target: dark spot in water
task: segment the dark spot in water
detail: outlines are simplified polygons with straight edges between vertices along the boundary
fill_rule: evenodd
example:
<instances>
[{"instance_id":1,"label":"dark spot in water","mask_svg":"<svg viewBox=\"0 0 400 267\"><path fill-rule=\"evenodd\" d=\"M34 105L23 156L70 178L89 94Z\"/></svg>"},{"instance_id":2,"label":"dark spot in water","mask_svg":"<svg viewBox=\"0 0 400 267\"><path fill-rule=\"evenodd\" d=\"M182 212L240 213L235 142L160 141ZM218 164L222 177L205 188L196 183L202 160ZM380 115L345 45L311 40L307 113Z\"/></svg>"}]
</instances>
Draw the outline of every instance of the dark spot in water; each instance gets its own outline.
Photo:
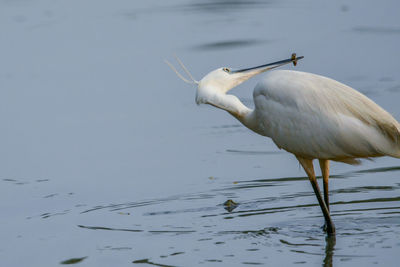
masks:
<instances>
[{"instance_id":1,"label":"dark spot in water","mask_svg":"<svg viewBox=\"0 0 400 267\"><path fill-rule=\"evenodd\" d=\"M16 180L17 179L5 178L1 180L4 180L2 181L8 182L12 182L16 185L22 185L29 184L29 182Z\"/></svg>"},{"instance_id":2,"label":"dark spot in water","mask_svg":"<svg viewBox=\"0 0 400 267\"><path fill-rule=\"evenodd\" d=\"M110 250L115 251L119 251L132 250L132 248L130 247L118 247L106 246L103 248L98 248L99 251Z\"/></svg>"},{"instance_id":3,"label":"dark spot in water","mask_svg":"<svg viewBox=\"0 0 400 267\"><path fill-rule=\"evenodd\" d=\"M205 1L202 0L198 1L192 1L188 4L174 5L163 5L147 8L135 9L134 11L124 12L119 14L128 19L135 20L139 15L160 12L181 12L186 14L189 12L197 13L200 12L219 15L219 14L226 13L228 14L232 12L242 12L248 9L251 9L267 7L274 3L279 1L269 0L253 0L249 1L237 0L211 0ZM224 17L224 19L227 19L232 22L240 17L238 16L230 16L228 17Z\"/></svg>"},{"instance_id":4,"label":"dark spot in water","mask_svg":"<svg viewBox=\"0 0 400 267\"><path fill-rule=\"evenodd\" d=\"M301 205L286 206L278 207L266 208L260 209L242 210L234 212L233 213L234 215L235 213L237 217L245 217L258 215L271 214L285 212L292 210L299 210L297 209L302 208L318 206L318 204L303 204ZM272 229L271 227L270 230Z\"/></svg>"},{"instance_id":5,"label":"dark spot in water","mask_svg":"<svg viewBox=\"0 0 400 267\"><path fill-rule=\"evenodd\" d=\"M349 11L349 6L345 5L343 5L340 7L340 11L342 12L346 12Z\"/></svg>"},{"instance_id":6,"label":"dark spot in water","mask_svg":"<svg viewBox=\"0 0 400 267\"><path fill-rule=\"evenodd\" d=\"M387 202L395 202L400 201L400 196L395 196L397 197L379 198L373 198L356 200L348 201L340 201L332 203L330 204L333 205L350 204L358 203L362 203Z\"/></svg>"},{"instance_id":7,"label":"dark spot in water","mask_svg":"<svg viewBox=\"0 0 400 267\"><path fill-rule=\"evenodd\" d=\"M197 231L192 230L182 231L163 230L151 230L149 231L148 232L148 233L157 234L177 234L175 235L184 234L188 234L196 232Z\"/></svg>"},{"instance_id":8,"label":"dark spot in water","mask_svg":"<svg viewBox=\"0 0 400 267\"><path fill-rule=\"evenodd\" d=\"M73 258L60 262L60 264L76 264L82 262L85 258L86 260L87 256L85 257L77 258Z\"/></svg>"},{"instance_id":9,"label":"dark spot in water","mask_svg":"<svg viewBox=\"0 0 400 267\"><path fill-rule=\"evenodd\" d=\"M208 262L222 262L222 260L216 259L208 259L204 261Z\"/></svg>"},{"instance_id":10,"label":"dark spot in water","mask_svg":"<svg viewBox=\"0 0 400 267\"><path fill-rule=\"evenodd\" d=\"M282 239L278 240L283 244L291 246L319 246L318 244L306 243L292 243Z\"/></svg>"},{"instance_id":11,"label":"dark spot in water","mask_svg":"<svg viewBox=\"0 0 400 267\"><path fill-rule=\"evenodd\" d=\"M13 20L18 23L22 23L27 21L27 18L25 16L21 15L17 15L13 17Z\"/></svg>"},{"instance_id":12,"label":"dark spot in water","mask_svg":"<svg viewBox=\"0 0 400 267\"><path fill-rule=\"evenodd\" d=\"M43 197L44 198L49 198L59 195L56 193L52 194L50 194Z\"/></svg>"},{"instance_id":13,"label":"dark spot in water","mask_svg":"<svg viewBox=\"0 0 400 267\"><path fill-rule=\"evenodd\" d=\"M147 264L155 266L166 267L176 267L171 265L166 265L153 262L148 259L143 259L139 260L136 260L131 263L138 264Z\"/></svg>"},{"instance_id":14,"label":"dark spot in water","mask_svg":"<svg viewBox=\"0 0 400 267\"><path fill-rule=\"evenodd\" d=\"M373 168L372 169L360 170L359 171L349 172L349 174L356 174L371 173L388 172L396 171L400 171L400 166L393 166L391 167Z\"/></svg>"},{"instance_id":15,"label":"dark spot in water","mask_svg":"<svg viewBox=\"0 0 400 267\"><path fill-rule=\"evenodd\" d=\"M137 12L131 11L127 12L124 12L120 14L122 16L130 20L136 20L138 16Z\"/></svg>"},{"instance_id":16,"label":"dark spot in water","mask_svg":"<svg viewBox=\"0 0 400 267\"><path fill-rule=\"evenodd\" d=\"M400 28L398 27L387 27L369 26L360 26L352 28L354 29L352 30L359 33L363 33L368 34L368 33L373 34L400 34Z\"/></svg>"},{"instance_id":17,"label":"dark spot in water","mask_svg":"<svg viewBox=\"0 0 400 267\"><path fill-rule=\"evenodd\" d=\"M113 247L109 249L112 250L119 251L128 250L132 250L132 248L130 247Z\"/></svg>"},{"instance_id":18,"label":"dark spot in water","mask_svg":"<svg viewBox=\"0 0 400 267\"><path fill-rule=\"evenodd\" d=\"M211 238L203 238L201 239L196 240L198 241L208 241L213 239Z\"/></svg>"},{"instance_id":19,"label":"dark spot in water","mask_svg":"<svg viewBox=\"0 0 400 267\"><path fill-rule=\"evenodd\" d=\"M5 178L1 180L5 181L16 182L16 180L8 178Z\"/></svg>"},{"instance_id":20,"label":"dark spot in water","mask_svg":"<svg viewBox=\"0 0 400 267\"><path fill-rule=\"evenodd\" d=\"M78 225L78 227L86 229L95 230L100 230L113 231L117 231L134 232L143 232L143 230L135 229L117 228L102 227L96 226L90 226Z\"/></svg>"},{"instance_id":21,"label":"dark spot in water","mask_svg":"<svg viewBox=\"0 0 400 267\"><path fill-rule=\"evenodd\" d=\"M65 210L61 212L49 213L44 213L39 216L43 219L46 219L51 217L60 215L64 215L68 213L69 213L70 210Z\"/></svg>"},{"instance_id":22,"label":"dark spot in water","mask_svg":"<svg viewBox=\"0 0 400 267\"><path fill-rule=\"evenodd\" d=\"M395 80L391 77L383 76L385 77L382 77L378 80L381 82L392 82Z\"/></svg>"},{"instance_id":23,"label":"dark spot in water","mask_svg":"<svg viewBox=\"0 0 400 267\"><path fill-rule=\"evenodd\" d=\"M117 212L117 214L122 215L130 215L130 213L124 212Z\"/></svg>"},{"instance_id":24,"label":"dark spot in water","mask_svg":"<svg viewBox=\"0 0 400 267\"><path fill-rule=\"evenodd\" d=\"M231 125L222 125L209 127L212 128L217 129L224 128L222 129L231 128L242 128L243 126L239 124L235 124Z\"/></svg>"},{"instance_id":25,"label":"dark spot in water","mask_svg":"<svg viewBox=\"0 0 400 267\"><path fill-rule=\"evenodd\" d=\"M174 256L183 254L186 252L177 252L170 254L170 256Z\"/></svg>"},{"instance_id":26,"label":"dark spot in water","mask_svg":"<svg viewBox=\"0 0 400 267\"><path fill-rule=\"evenodd\" d=\"M396 85L387 89L386 90L390 92L395 92L393 93L398 92L400 91L400 85Z\"/></svg>"},{"instance_id":27,"label":"dark spot in water","mask_svg":"<svg viewBox=\"0 0 400 267\"><path fill-rule=\"evenodd\" d=\"M216 13L229 13L233 11L238 11L242 12L247 9L262 8L270 5L276 1L268 1L252 0L248 1L242 0L210 0L206 1L194 1L194 3L178 7L187 11L197 12Z\"/></svg>"},{"instance_id":28,"label":"dark spot in water","mask_svg":"<svg viewBox=\"0 0 400 267\"><path fill-rule=\"evenodd\" d=\"M278 151L257 151L243 150L227 149L226 152L238 154L245 155L266 155L281 154L286 152Z\"/></svg>"},{"instance_id":29,"label":"dark spot in water","mask_svg":"<svg viewBox=\"0 0 400 267\"><path fill-rule=\"evenodd\" d=\"M144 213L145 216L165 215L183 213L197 212L206 211L211 211L217 209L216 207L205 207L201 208L191 208L179 210L168 211L164 211L152 212ZM198 198L193 198L196 199Z\"/></svg>"},{"instance_id":30,"label":"dark spot in water","mask_svg":"<svg viewBox=\"0 0 400 267\"><path fill-rule=\"evenodd\" d=\"M381 191L392 191L396 189L397 189L397 187L389 186L359 186L361 187L342 188L343 189L333 190L329 192L336 194L343 193L357 193L362 192Z\"/></svg>"},{"instance_id":31,"label":"dark spot in water","mask_svg":"<svg viewBox=\"0 0 400 267\"><path fill-rule=\"evenodd\" d=\"M291 252L300 253L298 254L303 254L314 255L323 256L323 254L319 253L314 253L308 252L301 250L290 250Z\"/></svg>"},{"instance_id":32,"label":"dark spot in water","mask_svg":"<svg viewBox=\"0 0 400 267\"><path fill-rule=\"evenodd\" d=\"M276 233L277 232L277 228L273 227L269 228L267 228L259 230L250 230L232 231L222 231L217 233L221 235L227 235L225 234L232 235L237 235L253 237L257 237L264 236L268 235L272 233Z\"/></svg>"},{"instance_id":33,"label":"dark spot in water","mask_svg":"<svg viewBox=\"0 0 400 267\"><path fill-rule=\"evenodd\" d=\"M209 43L202 44L194 46L193 47L194 50L221 50L234 49L247 47L257 45L264 43L266 43L266 41L259 40L253 39L248 39L246 40L236 40L220 41Z\"/></svg>"},{"instance_id":34,"label":"dark spot in water","mask_svg":"<svg viewBox=\"0 0 400 267\"><path fill-rule=\"evenodd\" d=\"M353 75L349 77L347 77L347 80L355 82L358 81L358 82L361 81L365 81L369 78L367 76L361 75Z\"/></svg>"},{"instance_id":35,"label":"dark spot in water","mask_svg":"<svg viewBox=\"0 0 400 267\"><path fill-rule=\"evenodd\" d=\"M100 205L83 211L80 213L85 213L107 209L111 211L116 211L140 207L153 205L180 200L188 200L209 199L215 196L207 193L198 193L196 194L192 194L173 196L165 198L156 199L144 201L136 202L132 202L117 204L104 205L104 206ZM147 215L157 215L174 213L189 212L193 212L205 210L216 209L213 207L209 207L211 208L189 209L175 211L171 211L151 212L144 214Z\"/></svg>"}]
</instances>

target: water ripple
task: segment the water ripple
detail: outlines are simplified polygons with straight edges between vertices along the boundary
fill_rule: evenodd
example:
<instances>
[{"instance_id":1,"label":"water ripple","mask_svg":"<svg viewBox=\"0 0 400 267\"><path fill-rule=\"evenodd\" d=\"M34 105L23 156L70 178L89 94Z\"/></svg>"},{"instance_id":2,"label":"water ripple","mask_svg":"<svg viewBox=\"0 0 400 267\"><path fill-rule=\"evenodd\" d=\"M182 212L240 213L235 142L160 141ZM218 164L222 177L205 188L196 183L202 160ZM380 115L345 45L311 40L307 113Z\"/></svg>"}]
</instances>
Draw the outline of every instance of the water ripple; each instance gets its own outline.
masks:
<instances>
[{"instance_id":1,"label":"water ripple","mask_svg":"<svg viewBox=\"0 0 400 267\"><path fill-rule=\"evenodd\" d=\"M208 51L208 50L212 51L219 50L238 49L246 47L258 45L266 43L268 41L263 40L253 39L243 39L241 40L229 40L213 42L196 45L192 47L193 50Z\"/></svg>"}]
</instances>

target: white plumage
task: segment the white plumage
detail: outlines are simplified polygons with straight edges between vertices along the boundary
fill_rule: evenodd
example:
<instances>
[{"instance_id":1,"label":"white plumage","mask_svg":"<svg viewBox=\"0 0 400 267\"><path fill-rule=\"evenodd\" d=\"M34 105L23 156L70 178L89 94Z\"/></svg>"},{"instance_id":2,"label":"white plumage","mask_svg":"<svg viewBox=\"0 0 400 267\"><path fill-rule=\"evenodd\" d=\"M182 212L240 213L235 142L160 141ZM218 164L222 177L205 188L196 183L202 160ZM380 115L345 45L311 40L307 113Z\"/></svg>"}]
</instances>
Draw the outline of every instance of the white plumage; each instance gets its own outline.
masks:
<instances>
[{"instance_id":1,"label":"white plumage","mask_svg":"<svg viewBox=\"0 0 400 267\"><path fill-rule=\"evenodd\" d=\"M277 146L296 155L309 159L328 159L356 163L356 158L386 156L400 157L400 125L391 115L361 93L337 81L321 76L309 73L294 71L280 70L270 72L256 86L253 94L257 119L265 136L271 137Z\"/></svg>"},{"instance_id":2,"label":"white plumage","mask_svg":"<svg viewBox=\"0 0 400 267\"><path fill-rule=\"evenodd\" d=\"M390 156L400 158L400 124L387 112L367 97L350 87L329 78L309 73L284 70L270 72L256 85L253 94L255 110L248 108L235 96L226 93L231 89L255 75L291 62L295 63L304 57L296 58L294 53L291 59L240 70L232 70L228 68L220 68L208 73L201 81L195 81L191 75L179 60L179 62L192 81L183 78L170 63L168 63L184 81L198 84L196 99L196 104L208 104L227 111L251 130L261 135L270 137L278 147L294 154L304 169L308 176L323 213L328 234L335 234L335 227L330 216L328 186L330 160L345 162L351 164L359 164L359 158L367 158L383 156ZM313 164L313 159L318 159L322 173L324 189L323 199L315 175Z\"/></svg>"}]
</instances>

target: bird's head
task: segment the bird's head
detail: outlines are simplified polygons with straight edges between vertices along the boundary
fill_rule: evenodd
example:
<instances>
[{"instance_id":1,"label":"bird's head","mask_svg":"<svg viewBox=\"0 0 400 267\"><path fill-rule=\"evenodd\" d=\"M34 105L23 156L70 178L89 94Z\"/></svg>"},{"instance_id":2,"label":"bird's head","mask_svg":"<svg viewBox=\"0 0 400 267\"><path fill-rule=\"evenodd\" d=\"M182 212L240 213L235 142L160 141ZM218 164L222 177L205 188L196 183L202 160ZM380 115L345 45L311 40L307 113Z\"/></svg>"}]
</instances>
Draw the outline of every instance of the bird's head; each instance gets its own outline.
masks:
<instances>
[{"instance_id":1,"label":"bird's head","mask_svg":"<svg viewBox=\"0 0 400 267\"><path fill-rule=\"evenodd\" d=\"M196 93L196 103L198 104L209 103L210 98L224 94L245 81L258 74L264 72L268 70L268 68L254 68L251 70L235 70L231 68L226 67L222 67L212 71L206 75L199 81Z\"/></svg>"},{"instance_id":2,"label":"bird's head","mask_svg":"<svg viewBox=\"0 0 400 267\"><path fill-rule=\"evenodd\" d=\"M196 104L212 104L215 97L219 97L226 94L230 90L247 80L256 75L289 63L297 64L297 60L304 58L302 57L296 57L296 54L292 54L292 58L288 59L253 67L241 69L233 69L226 67L222 67L212 71L203 77L200 81L196 81L178 58L177 60L191 80L185 78L168 62L166 62L177 74L184 82L193 83L198 85L196 93Z\"/></svg>"}]
</instances>

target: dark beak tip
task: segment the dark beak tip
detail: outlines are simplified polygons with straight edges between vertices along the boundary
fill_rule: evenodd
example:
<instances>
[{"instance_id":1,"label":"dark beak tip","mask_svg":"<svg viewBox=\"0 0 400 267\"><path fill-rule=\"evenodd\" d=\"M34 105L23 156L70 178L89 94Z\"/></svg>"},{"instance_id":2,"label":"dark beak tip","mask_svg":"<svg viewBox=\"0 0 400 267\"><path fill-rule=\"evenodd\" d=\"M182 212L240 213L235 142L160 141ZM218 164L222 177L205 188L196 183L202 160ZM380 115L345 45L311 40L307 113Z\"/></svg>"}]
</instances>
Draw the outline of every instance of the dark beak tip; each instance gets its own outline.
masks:
<instances>
[{"instance_id":1,"label":"dark beak tip","mask_svg":"<svg viewBox=\"0 0 400 267\"><path fill-rule=\"evenodd\" d=\"M301 56L297 57L295 52L294 54L293 52L290 59L287 59L279 61L272 63L262 65L255 67L248 68L232 71L232 73L237 73L252 70L256 69L269 67L269 68L264 70L264 71L272 69L283 65L293 63L295 67L297 65L297 61L304 58L304 56Z\"/></svg>"}]
</instances>

